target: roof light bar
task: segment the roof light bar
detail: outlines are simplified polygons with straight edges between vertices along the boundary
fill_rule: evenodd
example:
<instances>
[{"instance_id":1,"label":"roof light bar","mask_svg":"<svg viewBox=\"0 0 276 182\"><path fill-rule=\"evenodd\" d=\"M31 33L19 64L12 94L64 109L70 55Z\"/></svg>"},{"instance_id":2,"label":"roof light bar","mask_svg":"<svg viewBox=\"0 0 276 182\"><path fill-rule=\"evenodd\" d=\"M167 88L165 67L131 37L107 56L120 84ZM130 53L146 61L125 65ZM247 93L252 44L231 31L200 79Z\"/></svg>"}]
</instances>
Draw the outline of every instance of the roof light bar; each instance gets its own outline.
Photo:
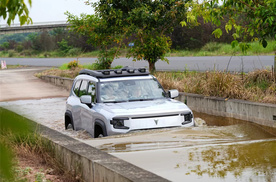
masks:
<instances>
[{"instance_id":1,"label":"roof light bar","mask_svg":"<svg viewBox=\"0 0 276 182\"><path fill-rule=\"evenodd\" d=\"M104 71L102 71L102 74L106 75L110 75L110 71L108 70Z\"/></svg>"},{"instance_id":2,"label":"roof light bar","mask_svg":"<svg viewBox=\"0 0 276 182\"><path fill-rule=\"evenodd\" d=\"M117 74L122 74L122 70L115 70L113 71Z\"/></svg>"},{"instance_id":3,"label":"roof light bar","mask_svg":"<svg viewBox=\"0 0 276 182\"><path fill-rule=\"evenodd\" d=\"M80 71L79 74L84 74L93 76L99 78L105 78L118 77L131 76L148 75L150 74L146 68L135 68L126 66L126 67L120 69L116 69L100 70L91 70L85 69Z\"/></svg>"},{"instance_id":4,"label":"roof light bar","mask_svg":"<svg viewBox=\"0 0 276 182\"><path fill-rule=\"evenodd\" d=\"M138 71L142 73L145 73L146 72L146 68L138 68Z\"/></svg>"},{"instance_id":5,"label":"roof light bar","mask_svg":"<svg viewBox=\"0 0 276 182\"><path fill-rule=\"evenodd\" d=\"M135 71L135 69L128 69L127 72L130 73L134 73Z\"/></svg>"}]
</instances>

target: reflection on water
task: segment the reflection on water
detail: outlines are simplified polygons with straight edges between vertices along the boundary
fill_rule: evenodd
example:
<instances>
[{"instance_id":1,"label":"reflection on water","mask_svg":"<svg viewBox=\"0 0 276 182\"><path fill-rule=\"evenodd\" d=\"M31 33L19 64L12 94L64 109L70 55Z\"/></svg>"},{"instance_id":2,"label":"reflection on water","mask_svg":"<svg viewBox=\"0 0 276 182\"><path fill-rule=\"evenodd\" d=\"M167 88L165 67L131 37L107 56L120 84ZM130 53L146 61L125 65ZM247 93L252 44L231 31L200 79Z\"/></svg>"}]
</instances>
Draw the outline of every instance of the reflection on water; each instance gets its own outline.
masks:
<instances>
[{"instance_id":1,"label":"reflection on water","mask_svg":"<svg viewBox=\"0 0 276 182\"><path fill-rule=\"evenodd\" d=\"M208 126L224 126L239 125L243 125L248 127L248 128L252 127L256 128L261 131L264 131L273 135L276 136L276 128L267 127L265 126L259 125L255 123L250 122L243 120L228 117L216 116L197 112L193 111L195 117L198 117L204 119L204 120Z\"/></svg>"},{"instance_id":2,"label":"reflection on water","mask_svg":"<svg viewBox=\"0 0 276 182\"><path fill-rule=\"evenodd\" d=\"M217 117L199 113L195 113L195 117L200 117L206 121L207 126L191 128L194 133L201 132L201 135L187 135L187 130L183 129L171 129L168 136L171 136L171 141L160 141L130 142L120 143L118 142L105 144L98 147L101 149L143 168L172 181L208 181L206 182L223 181L262 182L264 181L269 182L276 181L276 137L265 129L258 125L248 122L231 118ZM215 134L213 135L202 135L203 132ZM163 150L155 150L157 149L165 149Z\"/></svg>"},{"instance_id":3,"label":"reflection on water","mask_svg":"<svg viewBox=\"0 0 276 182\"><path fill-rule=\"evenodd\" d=\"M219 146L203 148L188 150L188 163L181 165L179 164L175 167L183 166L183 171L187 176L191 176L195 175L203 179L210 178L222 178L231 181L231 179L241 181L276 181L276 140L268 141L246 144L241 145Z\"/></svg>"}]
</instances>

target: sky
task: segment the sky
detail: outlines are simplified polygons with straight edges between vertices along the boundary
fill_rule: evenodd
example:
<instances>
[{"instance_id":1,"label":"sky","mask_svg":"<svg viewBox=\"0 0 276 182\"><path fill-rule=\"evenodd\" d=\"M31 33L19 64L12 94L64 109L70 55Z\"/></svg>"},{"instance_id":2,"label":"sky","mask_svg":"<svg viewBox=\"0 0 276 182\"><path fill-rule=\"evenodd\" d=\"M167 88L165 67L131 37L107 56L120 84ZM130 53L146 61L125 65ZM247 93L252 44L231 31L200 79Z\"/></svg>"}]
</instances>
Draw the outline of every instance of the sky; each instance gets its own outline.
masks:
<instances>
[{"instance_id":1,"label":"sky","mask_svg":"<svg viewBox=\"0 0 276 182\"><path fill-rule=\"evenodd\" d=\"M32 7L29 8L30 14L29 14L32 19L34 23L48 22L57 21L66 21L66 15L63 14L67 11L68 11L73 14L78 16L82 13L90 14L94 14L94 11L92 6L84 4L84 2L88 0L32 0ZM6 20L0 19L0 24L6 24ZM14 20L14 24L20 23L19 22L18 18ZM27 5L28 0L24 0ZM92 1L96 3L96 0Z\"/></svg>"}]
</instances>

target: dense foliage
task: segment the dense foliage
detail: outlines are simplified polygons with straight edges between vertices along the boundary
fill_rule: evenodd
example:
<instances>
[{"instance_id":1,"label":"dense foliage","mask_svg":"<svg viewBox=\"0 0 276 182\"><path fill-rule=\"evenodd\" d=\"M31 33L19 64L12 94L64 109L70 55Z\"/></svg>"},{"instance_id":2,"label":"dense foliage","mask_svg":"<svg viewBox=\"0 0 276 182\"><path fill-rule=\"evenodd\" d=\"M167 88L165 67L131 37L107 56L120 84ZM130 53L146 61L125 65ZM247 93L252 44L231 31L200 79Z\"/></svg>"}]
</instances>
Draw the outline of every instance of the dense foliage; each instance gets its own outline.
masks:
<instances>
[{"instance_id":1,"label":"dense foliage","mask_svg":"<svg viewBox=\"0 0 276 182\"><path fill-rule=\"evenodd\" d=\"M159 59L169 62L165 57L165 53L169 51L171 46L171 40L168 35L172 33L174 27L178 25L185 16L186 9L185 5L186 1L170 1L166 0L162 1L156 1L146 0L140 1L134 0L130 1L108 0L102 0L96 3L91 3L95 8L95 15L82 15L80 18L68 13L68 20L72 25L72 29L84 35L89 36L90 41L101 47L102 51L101 59L98 61L107 63L105 68L110 68L111 63L116 56L120 55L120 48L127 46L128 42L123 41L129 38L132 38L131 42L135 45L128 51L128 57L132 57L136 60L140 60L144 59L148 61L150 70L155 72L155 63Z\"/></svg>"},{"instance_id":2,"label":"dense foliage","mask_svg":"<svg viewBox=\"0 0 276 182\"><path fill-rule=\"evenodd\" d=\"M267 47L267 39L276 39L276 0L231 0L223 1L221 5L217 5L222 2L219 0L202 0L200 1L191 1L189 5L192 9L188 12L187 19L182 22L183 25L187 25L187 23L198 24L198 17L202 17L205 22L210 22L217 26L220 26L226 15L228 18L227 22L225 26L227 33L233 29L234 29L234 33L232 35L235 40L232 43L233 46L239 45L244 52L248 47L245 42L249 38L253 40L258 40L262 43L263 47ZM222 31L219 27L212 33L217 37L222 37ZM242 42L239 44L238 40Z\"/></svg>"},{"instance_id":3,"label":"dense foliage","mask_svg":"<svg viewBox=\"0 0 276 182\"><path fill-rule=\"evenodd\" d=\"M0 50L8 53L10 57L14 57L13 56L15 50L21 56L26 56L28 57L38 53L42 52L56 51L56 55L45 55L45 57L52 56L73 56L78 54L82 52L95 50L95 48L90 45L86 42L87 38L83 36L73 33L69 33L68 30L63 29L59 28L49 32L30 33L12 34L8 34L0 35Z\"/></svg>"}]
</instances>

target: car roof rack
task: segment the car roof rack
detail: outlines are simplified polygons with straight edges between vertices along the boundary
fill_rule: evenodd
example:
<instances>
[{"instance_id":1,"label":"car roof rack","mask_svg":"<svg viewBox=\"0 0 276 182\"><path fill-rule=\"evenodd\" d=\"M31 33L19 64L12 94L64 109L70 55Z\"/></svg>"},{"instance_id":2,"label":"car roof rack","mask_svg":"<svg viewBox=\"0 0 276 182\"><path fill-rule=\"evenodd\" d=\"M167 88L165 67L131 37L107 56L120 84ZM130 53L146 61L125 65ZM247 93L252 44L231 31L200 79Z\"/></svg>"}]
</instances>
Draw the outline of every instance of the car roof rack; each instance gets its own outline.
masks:
<instances>
[{"instance_id":1,"label":"car roof rack","mask_svg":"<svg viewBox=\"0 0 276 182\"><path fill-rule=\"evenodd\" d=\"M104 78L119 77L136 76L149 75L149 71L145 68L135 68L127 66L120 69L116 69L98 70L94 70L84 69L79 72L79 75L85 74L88 75L93 76L97 78Z\"/></svg>"}]
</instances>

